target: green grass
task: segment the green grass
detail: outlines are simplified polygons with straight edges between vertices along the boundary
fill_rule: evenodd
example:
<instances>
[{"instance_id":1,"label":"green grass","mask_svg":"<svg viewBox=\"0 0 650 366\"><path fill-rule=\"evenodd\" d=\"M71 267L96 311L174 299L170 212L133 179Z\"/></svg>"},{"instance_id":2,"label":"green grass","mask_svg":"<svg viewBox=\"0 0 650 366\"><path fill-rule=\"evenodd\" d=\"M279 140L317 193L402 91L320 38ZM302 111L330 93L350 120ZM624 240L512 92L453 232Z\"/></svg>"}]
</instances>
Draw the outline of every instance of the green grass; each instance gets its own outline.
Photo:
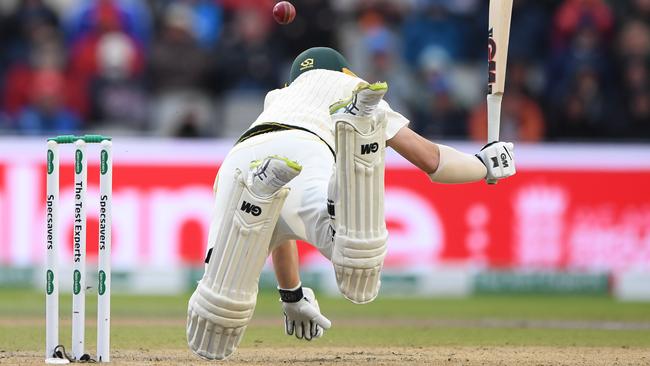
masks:
<instances>
[{"instance_id":1,"label":"green grass","mask_svg":"<svg viewBox=\"0 0 650 366\"><path fill-rule=\"evenodd\" d=\"M650 347L650 330L570 329L499 326L485 327L478 323L484 319L510 321L549 321L624 322L629 324L650 323L650 305L646 303L621 303L606 297L479 296L465 299L404 299L382 298L368 305L354 305L340 298L321 298L320 303L324 313L333 321L334 327L318 342L306 343L300 347L339 346L357 346L380 347L388 345L401 346L505 346L509 345L534 346L575 346ZM185 349L184 320L188 295L176 296L143 296L115 295L112 299L112 346L118 349ZM44 342L44 294L34 291L0 290L0 351L40 351ZM276 293L262 293L259 298L254 321L247 331L243 346L296 347L295 340L283 335L281 308ZM91 350L95 343L95 323L96 297L90 294L87 298L88 326L86 332L86 340ZM61 338L63 343L69 343L70 331L70 295L64 295L61 302Z\"/></svg>"}]
</instances>

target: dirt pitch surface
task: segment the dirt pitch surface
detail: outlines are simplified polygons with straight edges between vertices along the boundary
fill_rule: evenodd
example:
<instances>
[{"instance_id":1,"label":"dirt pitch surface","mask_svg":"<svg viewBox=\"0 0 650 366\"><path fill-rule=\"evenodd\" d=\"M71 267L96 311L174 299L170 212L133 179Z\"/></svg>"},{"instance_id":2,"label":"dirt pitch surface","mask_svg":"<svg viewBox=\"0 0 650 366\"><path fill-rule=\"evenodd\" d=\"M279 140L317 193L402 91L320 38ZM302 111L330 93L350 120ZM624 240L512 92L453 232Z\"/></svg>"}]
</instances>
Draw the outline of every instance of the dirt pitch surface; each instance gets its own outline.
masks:
<instances>
[{"instance_id":1,"label":"dirt pitch surface","mask_svg":"<svg viewBox=\"0 0 650 366\"><path fill-rule=\"evenodd\" d=\"M284 334L280 307L276 293L260 293L255 316L238 351L226 362L204 362L188 350L185 338L185 321L188 295L166 296L117 295L112 298L111 365L263 365L304 366L327 365L476 365L571 366L650 365L650 308L647 303L622 303L606 297L490 296L455 299L381 298L372 304L361 306L352 305L340 298L321 297L321 304L334 324L323 339L313 342L298 341ZM43 349L45 334L43 312L43 294L35 291L0 290L0 365L44 365ZM95 314L87 313L86 350L93 353L96 339ZM70 339L70 316L61 315L59 340L65 343ZM70 296L63 296L60 314L71 314ZM87 309L97 308L91 295Z\"/></svg>"},{"instance_id":2,"label":"dirt pitch surface","mask_svg":"<svg viewBox=\"0 0 650 366\"><path fill-rule=\"evenodd\" d=\"M228 361L219 363L202 361L185 351L174 350L166 353L146 351L114 351L110 365L169 365L220 364L229 366L252 365L335 365L339 366L366 365L520 365L524 366L567 365L592 366L605 365L650 365L650 355L647 349L621 348L562 347L449 347L409 348L401 347L367 348L324 347L316 349L302 350L295 348L279 348L254 347L241 349ZM0 353L0 365L44 365L41 354L31 353Z\"/></svg>"}]
</instances>

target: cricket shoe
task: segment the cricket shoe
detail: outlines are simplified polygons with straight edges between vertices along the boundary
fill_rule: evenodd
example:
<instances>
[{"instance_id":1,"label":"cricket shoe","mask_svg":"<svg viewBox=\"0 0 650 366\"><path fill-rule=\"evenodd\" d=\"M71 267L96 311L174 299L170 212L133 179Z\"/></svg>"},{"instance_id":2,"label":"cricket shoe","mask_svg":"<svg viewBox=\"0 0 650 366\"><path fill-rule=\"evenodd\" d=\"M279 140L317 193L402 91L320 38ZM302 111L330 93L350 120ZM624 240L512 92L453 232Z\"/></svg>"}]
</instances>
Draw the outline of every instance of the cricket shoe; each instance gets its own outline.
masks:
<instances>
[{"instance_id":1,"label":"cricket shoe","mask_svg":"<svg viewBox=\"0 0 650 366\"><path fill-rule=\"evenodd\" d=\"M281 156L273 155L261 160L253 161L250 166L248 181L248 185L253 193L261 197L269 197L272 195L298 175L302 171L302 166L298 163Z\"/></svg>"},{"instance_id":2,"label":"cricket shoe","mask_svg":"<svg viewBox=\"0 0 650 366\"><path fill-rule=\"evenodd\" d=\"M346 99L341 100L335 103L330 106L330 114L342 113L354 115L360 117L367 117L372 116L378 105L388 90L388 84L385 82L378 82L370 84L366 82L361 82L354 90L351 97Z\"/></svg>"}]
</instances>

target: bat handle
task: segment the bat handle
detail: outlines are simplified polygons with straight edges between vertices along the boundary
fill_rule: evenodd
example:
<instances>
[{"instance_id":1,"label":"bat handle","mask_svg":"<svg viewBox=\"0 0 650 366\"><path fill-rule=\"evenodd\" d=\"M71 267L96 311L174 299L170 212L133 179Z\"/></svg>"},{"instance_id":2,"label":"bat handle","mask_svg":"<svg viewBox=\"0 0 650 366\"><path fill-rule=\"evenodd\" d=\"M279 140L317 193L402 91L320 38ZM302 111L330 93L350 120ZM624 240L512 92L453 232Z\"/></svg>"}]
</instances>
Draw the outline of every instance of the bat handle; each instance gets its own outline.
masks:
<instances>
[{"instance_id":1,"label":"bat handle","mask_svg":"<svg viewBox=\"0 0 650 366\"><path fill-rule=\"evenodd\" d=\"M487 143L499 141L499 137L501 116L501 108L503 93L497 92L499 93L489 94L487 96L487 127L488 132L487 137ZM497 179L487 179L486 181L489 185L493 185L497 183Z\"/></svg>"}]
</instances>

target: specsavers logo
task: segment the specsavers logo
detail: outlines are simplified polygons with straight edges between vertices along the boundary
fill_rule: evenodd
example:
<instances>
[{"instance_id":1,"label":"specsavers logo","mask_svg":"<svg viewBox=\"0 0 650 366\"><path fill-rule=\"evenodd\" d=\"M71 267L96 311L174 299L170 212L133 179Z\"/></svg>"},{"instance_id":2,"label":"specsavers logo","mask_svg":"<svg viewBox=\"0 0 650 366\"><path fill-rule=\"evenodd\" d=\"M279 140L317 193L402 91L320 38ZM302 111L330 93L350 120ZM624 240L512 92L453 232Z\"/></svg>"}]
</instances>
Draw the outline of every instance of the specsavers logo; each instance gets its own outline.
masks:
<instances>
[{"instance_id":1,"label":"specsavers logo","mask_svg":"<svg viewBox=\"0 0 650 366\"><path fill-rule=\"evenodd\" d=\"M107 173L108 169L108 153L106 150L102 150L100 154L100 172L103 176L104 175Z\"/></svg>"},{"instance_id":2,"label":"specsavers logo","mask_svg":"<svg viewBox=\"0 0 650 366\"><path fill-rule=\"evenodd\" d=\"M105 271L101 270L98 273L98 281L99 279L98 286L98 294L100 295L104 295L106 291L106 279L107 279Z\"/></svg>"},{"instance_id":3,"label":"specsavers logo","mask_svg":"<svg viewBox=\"0 0 650 366\"><path fill-rule=\"evenodd\" d=\"M80 293L81 291L81 274L79 270L74 270L73 275L73 293L76 295Z\"/></svg>"},{"instance_id":4,"label":"specsavers logo","mask_svg":"<svg viewBox=\"0 0 650 366\"><path fill-rule=\"evenodd\" d=\"M54 170L54 153L52 150L48 150L47 153L47 170L48 174L52 174Z\"/></svg>"},{"instance_id":5,"label":"specsavers logo","mask_svg":"<svg viewBox=\"0 0 650 366\"><path fill-rule=\"evenodd\" d=\"M46 291L48 295L51 295L54 291L54 274L52 270L48 269L46 273Z\"/></svg>"},{"instance_id":6,"label":"specsavers logo","mask_svg":"<svg viewBox=\"0 0 650 366\"><path fill-rule=\"evenodd\" d=\"M83 164L82 160L83 158L83 154L81 150L76 150L75 157L75 170L76 174L80 174L81 173L83 168Z\"/></svg>"},{"instance_id":7,"label":"specsavers logo","mask_svg":"<svg viewBox=\"0 0 650 366\"><path fill-rule=\"evenodd\" d=\"M300 65L301 66L300 71L315 67L314 66L314 59L312 58L307 58L309 59L305 59Z\"/></svg>"}]
</instances>

